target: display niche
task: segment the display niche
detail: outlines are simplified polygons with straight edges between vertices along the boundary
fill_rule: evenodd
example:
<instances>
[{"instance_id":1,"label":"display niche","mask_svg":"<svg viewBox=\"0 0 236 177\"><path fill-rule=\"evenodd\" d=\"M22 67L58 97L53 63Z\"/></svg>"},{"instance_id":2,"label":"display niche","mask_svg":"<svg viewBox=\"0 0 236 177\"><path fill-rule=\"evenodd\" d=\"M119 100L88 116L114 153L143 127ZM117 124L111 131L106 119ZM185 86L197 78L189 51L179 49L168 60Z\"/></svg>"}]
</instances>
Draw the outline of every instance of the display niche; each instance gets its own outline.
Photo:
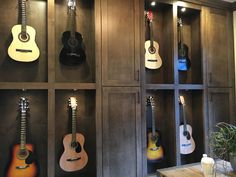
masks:
<instances>
[{"instance_id":1,"label":"display niche","mask_svg":"<svg viewBox=\"0 0 236 177\"><path fill-rule=\"evenodd\" d=\"M152 7L148 1L145 1L145 12L151 11L153 14L153 20L152 24L153 28L153 40L157 42L159 45L159 54L161 58L162 62L162 66L160 68L156 69L150 69L146 68L146 84L172 84L174 83L173 50L173 42L174 38L173 37L173 6L168 4L161 3L157 3L156 6ZM150 28L149 23L145 17L145 40L150 40Z\"/></svg>"},{"instance_id":2,"label":"display niche","mask_svg":"<svg viewBox=\"0 0 236 177\"><path fill-rule=\"evenodd\" d=\"M20 2L18 5L18 1L10 0L3 3L5 4L0 6L1 15L0 24L0 34L1 38L0 45L0 82L47 82L47 21L47 1L43 0L31 1L26 1L27 21L27 25L32 26L36 31L36 38L35 40L40 52L40 55L38 59L32 62L19 62L14 60L9 57L8 52L8 48L13 40L11 30L14 25L21 24L21 19Z\"/></svg>"},{"instance_id":3,"label":"display niche","mask_svg":"<svg viewBox=\"0 0 236 177\"><path fill-rule=\"evenodd\" d=\"M55 0L55 8L56 6L55 13L56 17L55 18L56 31L55 52L55 67L56 65L55 72L56 82L69 82L90 83L95 83L95 23L94 4L94 0L82 1L83 0L76 1L76 5L75 16L74 21L68 8L68 1L62 0ZM86 60L80 64L75 64L69 65L62 64L59 60L61 51L63 47L62 36L64 31L71 31L73 29L82 35L82 38L85 49ZM71 21L75 26L71 25Z\"/></svg>"},{"instance_id":4,"label":"display niche","mask_svg":"<svg viewBox=\"0 0 236 177\"><path fill-rule=\"evenodd\" d=\"M180 125L184 125L184 113L185 115L186 124L190 125L192 128L192 137L195 143L195 148L193 152L188 154L181 154L181 163L182 165L191 163L195 163L200 161L203 153L204 153L204 127L203 104L203 91L201 90L187 90L189 91L184 90L180 90L179 93L180 96L183 96L185 105L183 105L184 109L181 108L181 104L179 107L180 108L179 113L180 111L179 119ZM182 132L179 132L180 136L183 135Z\"/></svg>"},{"instance_id":5,"label":"display niche","mask_svg":"<svg viewBox=\"0 0 236 177\"><path fill-rule=\"evenodd\" d=\"M182 84L201 84L203 83L202 68L202 64L201 41L201 28L200 21L201 11L199 10L188 8L178 7L178 20L177 24L178 28L177 30L178 38L178 63L179 83Z\"/></svg>"},{"instance_id":6,"label":"display niche","mask_svg":"<svg viewBox=\"0 0 236 177\"><path fill-rule=\"evenodd\" d=\"M175 164L175 146L173 142L175 142L175 126L174 121L175 123L174 114L175 111L174 106L174 90L146 90L146 110L147 130L147 134L152 135L152 130L154 127L160 136L160 144L159 141L157 147L162 147L163 152L159 151L160 152L156 154L162 154L162 156L157 155L152 156L150 152L150 159L148 155L147 165L148 169L148 174L155 173L156 169L164 168L176 165ZM151 104L151 108L148 100L152 96ZM147 136L147 145L149 149L149 143L149 139Z\"/></svg>"},{"instance_id":7,"label":"display niche","mask_svg":"<svg viewBox=\"0 0 236 177\"><path fill-rule=\"evenodd\" d=\"M55 122L56 122L55 126L56 130L55 135L55 155L56 153L55 162L55 171L56 177L75 177L79 176L83 177L92 176L96 176L96 139L95 116L95 90L56 90L55 107L56 112L55 113ZM77 156L82 158L77 164L81 169L76 168L71 171L63 169L59 162L61 158L64 151L63 138L68 134L72 134L72 120L76 120L76 132L83 135L85 140L84 145L80 147L85 150L83 151L77 150L76 147ZM71 103L69 103L69 97L73 97L77 100L76 109L76 115L73 119L72 112ZM86 158L84 154L87 154L88 159L87 163L82 162ZM79 141L81 146L82 141ZM70 146L70 141L69 142L69 148Z\"/></svg>"},{"instance_id":8,"label":"display niche","mask_svg":"<svg viewBox=\"0 0 236 177\"><path fill-rule=\"evenodd\" d=\"M21 131L20 127L21 123L21 109L28 107L26 117L26 143L32 144L34 148L34 153L35 161L37 169L37 177L47 177L47 128L47 91L43 90L28 90L24 91L20 90L0 90L0 112L1 116L0 123L0 139L1 143L0 152L1 156L0 161L0 176L6 176L7 171L9 171L9 167L11 163L13 158L16 159L16 156L12 156L14 144L20 144L20 137ZM23 108L19 106L19 102L21 97L27 98L29 104ZM17 162L14 164L20 164Z\"/></svg>"}]
</instances>

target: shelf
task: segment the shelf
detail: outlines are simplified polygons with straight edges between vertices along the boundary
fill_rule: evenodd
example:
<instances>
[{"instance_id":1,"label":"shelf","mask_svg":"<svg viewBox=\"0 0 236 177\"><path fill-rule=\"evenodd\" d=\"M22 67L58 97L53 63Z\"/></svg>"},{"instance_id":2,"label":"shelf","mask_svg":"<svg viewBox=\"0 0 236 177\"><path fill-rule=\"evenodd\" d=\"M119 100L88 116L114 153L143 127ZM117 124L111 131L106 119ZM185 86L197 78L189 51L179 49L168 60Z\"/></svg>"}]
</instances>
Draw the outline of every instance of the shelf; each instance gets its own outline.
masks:
<instances>
[{"instance_id":1,"label":"shelf","mask_svg":"<svg viewBox=\"0 0 236 177\"><path fill-rule=\"evenodd\" d=\"M55 83L55 89L75 89L94 90L96 89L96 84L94 83Z\"/></svg>"}]
</instances>

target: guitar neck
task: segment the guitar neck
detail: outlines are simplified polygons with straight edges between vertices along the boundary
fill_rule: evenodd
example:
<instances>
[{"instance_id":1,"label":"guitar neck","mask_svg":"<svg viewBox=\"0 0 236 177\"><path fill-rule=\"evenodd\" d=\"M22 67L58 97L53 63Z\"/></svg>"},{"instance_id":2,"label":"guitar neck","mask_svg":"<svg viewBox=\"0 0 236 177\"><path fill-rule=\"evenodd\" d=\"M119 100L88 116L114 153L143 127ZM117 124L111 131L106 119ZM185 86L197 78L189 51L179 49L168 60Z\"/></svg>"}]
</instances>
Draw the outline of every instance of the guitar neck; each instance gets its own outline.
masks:
<instances>
[{"instance_id":1,"label":"guitar neck","mask_svg":"<svg viewBox=\"0 0 236 177\"><path fill-rule=\"evenodd\" d=\"M149 23L150 31L150 47L153 47L153 23L151 19Z\"/></svg>"},{"instance_id":2,"label":"guitar neck","mask_svg":"<svg viewBox=\"0 0 236 177\"><path fill-rule=\"evenodd\" d=\"M182 105L182 109L183 119L184 131L188 130L187 129L186 117L185 112L185 105Z\"/></svg>"},{"instance_id":3,"label":"guitar neck","mask_svg":"<svg viewBox=\"0 0 236 177\"><path fill-rule=\"evenodd\" d=\"M21 0L21 30L22 34L26 34L26 27L27 23L26 8L26 0Z\"/></svg>"},{"instance_id":4,"label":"guitar neck","mask_svg":"<svg viewBox=\"0 0 236 177\"><path fill-rule=\"evenodd\" d=\"M154 109L153 111L154 106L152 104L151 108L152 116L151 114L152 118L152 135L155 136L156 129L155 124Z\"/></svg>"},{"instance_id":5,"label":"guitar neck","mask_svg":"<svg viewBox=\"0 0 236 177\"><path fill-rule=\"evenodd\" d=\"M70 36L72 39L75 39L76 26L76 22L75 18L76 14L75 16L76 12L76 8L75 7L73 8L69 8L69 22Z\"/></svg>"},{"instance_id":6,"label":"guitar neck","mask_svg":"<svg viewBox=\"0 0 236 177\"><path fill-rule=\"evenodd\" d=\"M21 112L21 119L20 132L21 130L20 135L20 148L21 150L25 150L26 148L26 112L27 111L23 110Z\"/></svg>"},{"instance_id":7,"label":"guitar neck","mask_svg":"<svg viewBox=\"0 0 236 177\"><path fill-rule=\"evenodd\" d=\"M76 128L77 120L76 122L77 118L77 109L76 108L72 108L72 142L75 142L76 140Z\"/></svg>"},{"instance_id":8,"label":"guitar neck","mask_svg":"<svg viewBox=\"0 0 236 177\"><path fill-rule=\"evenodd\" d=\"M179 37L180 35L179 40L180 46L183 47L183 28L182 19L179 25Z\"/></svg>"}]
</instances>

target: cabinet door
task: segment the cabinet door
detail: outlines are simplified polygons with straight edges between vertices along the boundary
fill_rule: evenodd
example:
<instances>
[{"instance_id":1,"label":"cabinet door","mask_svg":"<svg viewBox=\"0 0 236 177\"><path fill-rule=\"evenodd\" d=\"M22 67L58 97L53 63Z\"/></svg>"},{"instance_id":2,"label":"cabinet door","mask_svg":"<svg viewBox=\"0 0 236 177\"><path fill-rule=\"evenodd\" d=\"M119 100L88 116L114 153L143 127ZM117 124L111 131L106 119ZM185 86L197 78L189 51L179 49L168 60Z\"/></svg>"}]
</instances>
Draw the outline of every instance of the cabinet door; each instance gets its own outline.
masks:
<instances>
[{"instance_id":1,"label":"cabinet door","mask_svg":"<svg viewBox=\"0 0 236 177\"><path fill-rule=\"evenodd\" d=\"M102 0L101 10L102 14L102 81L103 85L111 85L138 86L139 84L140 55L140 21L139 5L138 1L134 0Z\"/></svg>"},{"instance_id":2,"label":"cabinet door","mask_svg":"<svg viewBox=\"0 0 236 177\"><path fill-rule=\"evenodd\" d=\"M234 98L233 89L231 88L210 88L212 89L208 89L209 96L208 96L209 116L208 123L209 121L209 130L212 131L215 129L215 125L219 122L223 122L221 121L228 122L235 122L235 118L233 116L234 101L233 98Z\"/></svg>"},{"instance_id":3,"label":"cabinet door","mask_svg":"<svg viewBox=\"0 0 236 177\"><path fill-rule=\"evenodd\" d=\"M210 9L207 12L207 21L206 25L207 33L206 37L207 47L206 53L207 57L208 81L208 86L216 86L231 87L233 82L232 77L234 75L233 68L233 37L232 14L228 12L220 10Z\"/></svg>"},{"instance_id":4,"label":"cabinet door","mask_svg":"<svg viewBox=\"0 0 236 177\"><path fill-rule=\"evenodd\" d=\"M141 135L141 112L140 114L141 107L139 97L139 88L121 88L103 88L103 177L141 177L142 170L142 166Z\"/></svg>"}]
</instances>

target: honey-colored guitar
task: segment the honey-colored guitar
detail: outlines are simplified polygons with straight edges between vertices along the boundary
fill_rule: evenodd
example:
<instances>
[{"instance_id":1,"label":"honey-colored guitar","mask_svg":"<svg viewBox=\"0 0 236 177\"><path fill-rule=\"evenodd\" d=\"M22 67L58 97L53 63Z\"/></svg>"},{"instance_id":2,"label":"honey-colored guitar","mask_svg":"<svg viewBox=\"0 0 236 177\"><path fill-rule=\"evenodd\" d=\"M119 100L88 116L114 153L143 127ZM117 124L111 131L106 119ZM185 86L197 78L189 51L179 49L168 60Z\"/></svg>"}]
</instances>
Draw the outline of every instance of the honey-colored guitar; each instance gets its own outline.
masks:
<instances>
[{"instance_id":1,"label":"honey-colored guitar","mask_svg":"<svg viewBox=\"0 0 236 177\"><path fill-rule=\"evenodd\" d=\"M76 133L76 123L77 117L76 119L77 105L77 101L75 97L70 97L69 102L69 107L71 108L72 114L72 133L70 134L65 135L64 140L63 138L64 151L60 159L60 163L59 161L60 166L63 170L67 172L71 172L83 169L86 165L88 162L88 156L85 150L84 149L84 144L85 140L84 136L80 133Z\"/></svg>"},{"instance_id":2,"label":"honey-colored guitar","mask_svg":"<svg viewBox=\"0 0 236 177\"><path fill-rule=\"evenodd\" d=\"M148 131L148 137L147 154L147 159L150 161L156 161L160 160L164 157L164 153L162 145L161 147L160 133L156 130L155 125L155 118L153 114L153 108L154 106L153 97L149 96L148 98L147 96L147 106L151 106L152 115L151 113L152 121L152 127L151 131Z\"/></svg>"},{"instance_id":3,"label":"honey-colored guitar","mask_svg":"<svg viewBox=\"0 0 236 177\"><path fill-rule=\"evenodd\" d=\"M26 98L22 97L20 100L19 104L21 113L20 138L20 144L18 144L13 147L12 160L8 169L6 177L36 177L37 173L37 169L33 153L34 149L32 144L26 144L26 116L28 108L28 102Z\"/></svg>"},{"instance_id":4,"label":"honey-colored guitar","mask_svg":"<svg viewBox=\"0 0 236 177\"><path fill-rule=\"evenodd\" d=\"M40 54L39 49L35 41L36 32L34 28L30 26L27 25L26 10L26 0L21 0L21 12L22 18L21 16L22 24L14 25L11 31L12 32L13 40L10 45L8 49L8 54L13 60L21 62L31 62L37 60Z\"/></svg>"}]
</instances>

